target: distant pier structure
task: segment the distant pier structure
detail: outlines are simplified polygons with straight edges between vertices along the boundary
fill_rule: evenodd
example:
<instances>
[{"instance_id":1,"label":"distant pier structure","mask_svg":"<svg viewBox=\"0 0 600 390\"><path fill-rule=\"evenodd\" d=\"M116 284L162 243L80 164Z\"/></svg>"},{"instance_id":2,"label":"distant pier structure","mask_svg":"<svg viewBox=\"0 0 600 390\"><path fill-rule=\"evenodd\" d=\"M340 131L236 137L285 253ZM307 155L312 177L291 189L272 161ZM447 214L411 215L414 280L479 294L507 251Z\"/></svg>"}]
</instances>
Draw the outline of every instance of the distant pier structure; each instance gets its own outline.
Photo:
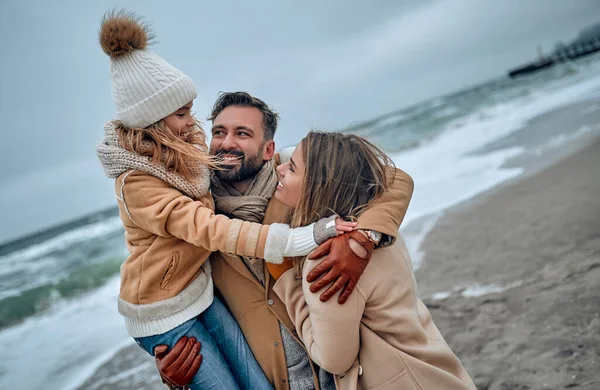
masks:
<instances>
[{"instance_id":1,"label":"distant pier structure","mask_svg":"<svg viewBox=\"0 0 600 390\"><path fill-rule=\"evenodd\" d=\"M552 66L559 63L568 62L578 58L592 54L596 52L600 51L600 23L582 31L577 39L567 45L559 44L556 48L550 55L542 56L540 52L540 58L536 61L508 71L508 75L512 78L532 73Z\"/></svg>"},{"instance_id":2,"label":"distant pier structure","mask_svg":"<svg viewBox=\"0 0 600 390\"><path fill-rule=\"evenodd\" d=\"M570 60L600 51L600 36L593 38L586 41L576 42L567 46L563 46L556 49L552 56L556 62L562 62Z\"/></svg>"}]
</instances>

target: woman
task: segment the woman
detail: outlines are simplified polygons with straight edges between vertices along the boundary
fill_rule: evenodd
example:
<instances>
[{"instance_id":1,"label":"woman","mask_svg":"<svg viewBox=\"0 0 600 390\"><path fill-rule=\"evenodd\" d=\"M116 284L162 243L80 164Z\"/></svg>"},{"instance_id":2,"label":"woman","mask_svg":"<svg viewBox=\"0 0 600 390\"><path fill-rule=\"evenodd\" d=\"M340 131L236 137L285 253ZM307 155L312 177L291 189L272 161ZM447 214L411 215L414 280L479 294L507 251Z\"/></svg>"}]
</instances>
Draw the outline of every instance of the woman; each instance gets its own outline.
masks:
<instances>
[{"instance_id":1,"label":"woman","mask_svg":"<svg viewBox=\"0 0 600 390\"><path fill-rule=\"evenodd\" d=\"M416 296L416 286L411 261L404 243L400 238L395 245L374 251L370 263L346 304L338 305L335 301L321 302L317 294L310 291L306 275L320 263L297 258L292 261L293 267L282 275L275 284L274 290L286 305L289 314L312 359L321 367L334 375L337 389L475 389L473 382L436 327L426 307ZM366 204L381 195L387 186L386 167L393 164L386 155L367 141L357 136L334 133L311 132L299 144L288 163L279 166L280 184L275 196L281 202L295 209L291 226L300 226L334 214L353 219L360 215ZM358 230L348 235L360 241L366 241ZM319 257L318 249L311 257Z\"/></svg>"}]
</instances>

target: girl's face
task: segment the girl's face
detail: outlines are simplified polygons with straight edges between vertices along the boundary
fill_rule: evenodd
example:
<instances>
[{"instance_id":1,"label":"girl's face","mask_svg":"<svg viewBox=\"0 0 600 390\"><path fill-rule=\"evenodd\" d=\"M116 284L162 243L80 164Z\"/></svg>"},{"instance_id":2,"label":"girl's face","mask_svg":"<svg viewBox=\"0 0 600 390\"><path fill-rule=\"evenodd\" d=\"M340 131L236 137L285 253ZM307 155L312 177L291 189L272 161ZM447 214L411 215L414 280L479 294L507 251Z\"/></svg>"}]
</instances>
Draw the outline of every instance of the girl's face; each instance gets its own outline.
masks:
<instances>
[{"instance_id":1,"label":"girl's face","mask_svg":"<svg viewBox=\"0 0 600 390\"><path fill-rule=\"evenodd\" d=\"M287 206L294 208L296 207L300 198L305 171L305 163L303 159L301 143L295 149L288 163L282 164L277 167L277 172L279 176L279 181L275 195L276 199Z\"/></svg>"},{"instance_id":2,"label":"girl's face","mask_svg":"<svg viewBox=\"0 0 600 390\"><path fill-rule=\"evenodd\" d=\"M188 132L192 130L195 124L195 120L191 112L193 102L189 102L189 103L180 108L175 112L165 118L164 117L164 122L167 127L171 133L177 137L183 138Z\"/></svg>"}]
</instances>

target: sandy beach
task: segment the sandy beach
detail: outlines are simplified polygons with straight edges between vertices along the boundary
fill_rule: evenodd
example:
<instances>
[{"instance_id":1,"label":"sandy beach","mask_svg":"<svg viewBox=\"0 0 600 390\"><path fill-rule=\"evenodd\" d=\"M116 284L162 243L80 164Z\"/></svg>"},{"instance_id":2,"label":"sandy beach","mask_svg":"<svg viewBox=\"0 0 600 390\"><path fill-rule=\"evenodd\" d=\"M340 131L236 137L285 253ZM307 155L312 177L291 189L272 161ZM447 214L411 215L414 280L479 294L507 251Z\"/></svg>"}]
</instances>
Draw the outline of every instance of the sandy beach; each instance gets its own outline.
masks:
<instances>
[{"instance_id":1,"label":"sandy beach","mask_svg":"<svg viewBox=\"0 0 600 390\"><path fill-rule=\"evenodd\" d=\"M600 140L596 140L582 150L533 175L526 176L467 202L449 211L440 219L423 244L425 255L417 275L420 295L431 310L434 320L473 378L479 389L499 390L554 389L600 389L600 222Z\"/></svg>"}]
</instances>

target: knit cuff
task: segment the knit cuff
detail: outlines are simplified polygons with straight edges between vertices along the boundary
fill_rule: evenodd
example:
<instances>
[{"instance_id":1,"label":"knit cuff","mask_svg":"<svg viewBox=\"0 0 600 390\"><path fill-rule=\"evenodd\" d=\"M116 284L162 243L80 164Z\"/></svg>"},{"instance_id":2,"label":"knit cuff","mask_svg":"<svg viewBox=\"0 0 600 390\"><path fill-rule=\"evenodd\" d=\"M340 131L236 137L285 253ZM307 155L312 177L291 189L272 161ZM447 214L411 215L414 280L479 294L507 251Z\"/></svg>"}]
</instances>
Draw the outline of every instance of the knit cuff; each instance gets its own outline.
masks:
<instances>
[{"instance_id":1,"label":"knit cuff","mask_svg":"<svg viewBox=\"0 0 600 390\"><path fill-rule=\"evenodd\" d=\"M291 229L285 248L283 255L285 257L291 257L306 256L318 246L314 239L314 231L315 223L314 223L307 226Z\"/></svg>"},{"instance_id":2,"label":"knit cuff","mask_svg":"<svg viewBox=\"0 0 600 390\"><path fill-rule=\"evenodd\" d=\"M315 224L313 233L315 242L319 245L323 243L329 239L337 236L335 221L338 216L334 214L332 216L318 220Z\"/></svg>"},{"instance_id":3,"label":"knit cuff","mask_svg":"<svg viewBox=\"0 0 600 390\"><path fill-rule=\"evenodd\" d=\"M264 260L270 263L279 264L283 263L284 252L292 230L285 224L274 223L269 226L267 238L265 243Z\"/></svg>"},{"instance_id":4,"label":"knit cuff","mask_svg":"<svg viewBox=\"0 0 600 390\"><path fill-rule=\"evenodd\" d=\"M305 256L317 248L318 244L315 240L315 223L302 227L290 229L288 225L274 223L270 225L265 247L265 261L276 264L281 264L284 257L294 257ZM330 228L326 228L325 231L330 235ZM335 234L335 223L333 229ZM331 237L327 236L325 240Z\"/></svg>"}]
</instances>

